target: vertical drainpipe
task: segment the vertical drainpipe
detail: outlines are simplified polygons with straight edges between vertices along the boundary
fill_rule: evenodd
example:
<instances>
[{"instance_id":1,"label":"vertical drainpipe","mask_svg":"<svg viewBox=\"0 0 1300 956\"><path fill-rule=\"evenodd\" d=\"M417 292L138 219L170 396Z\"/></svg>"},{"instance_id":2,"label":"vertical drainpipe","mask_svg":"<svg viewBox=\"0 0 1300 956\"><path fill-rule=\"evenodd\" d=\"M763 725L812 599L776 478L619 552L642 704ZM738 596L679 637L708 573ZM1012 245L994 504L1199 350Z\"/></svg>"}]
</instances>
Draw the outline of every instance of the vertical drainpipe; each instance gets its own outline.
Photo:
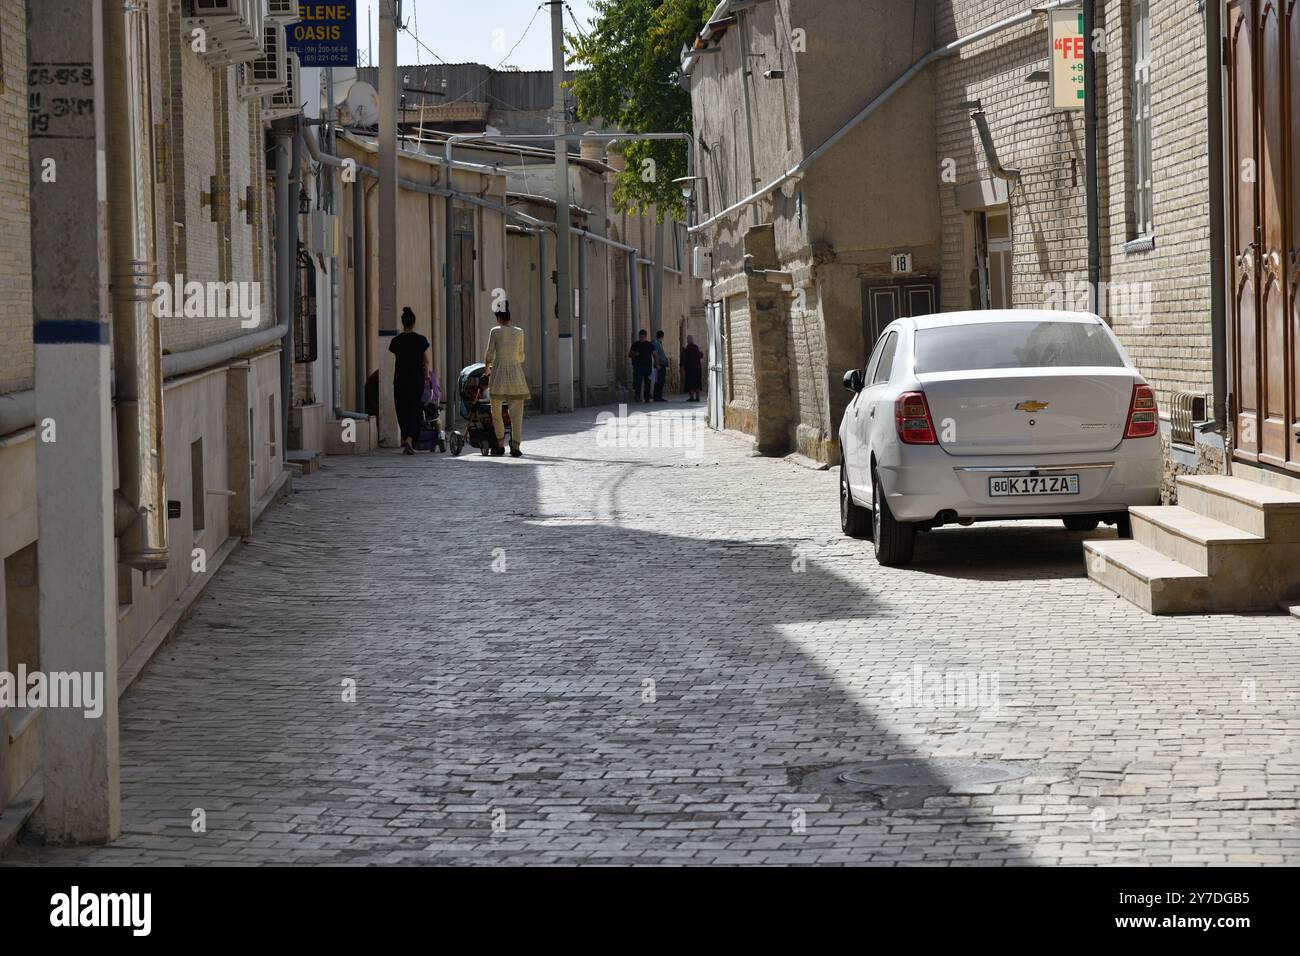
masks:
<instances>
[{"instance_id":1,"label":"vertical drainpipe","mask_svg":"<svg viewBox=\"0 0 1300 956\"><path fill-rule=\"evenodd\" d=\"M578 327L579 339L579 393L577 403L577 407L585 407L587 403L588 377L588 313L587 258L588 242L585 237L580 237L578 244L578 271L579 305Z\"/></svg>"},{"instance_id":2,"label":"vertical drainpipe","mask_svg":"<svg viewBox=\"0 0 1300 956\"><path fill-rule=\"evenodd\" d=\"M352 407L365 412L366 354L366 254L365 190L359 175L352 182L353 279L353 330L354 342L353 373L355 385L355 397Z\"/></svg>"},{"instance_id":3,"label":"vertical drainpipe","mask_svg":"<svg viewBox=\"0 0 1300 956\"><path fill-rule=\"evenodd\" d=\"M639 266L637 252L634 250L629 253L628 262L630 279L629 284L631 307L631 318L632 324L630 342L635 343L638 339L638 335L640 328L640 311L638 281Z\"/></svg>"},{"instance_id":4,"label":"vertical drainpipe","mask_svg":"<svg viewBox=\"0 0 1300 956\"><path fill-rule=\"evenodd\" d=\"M751 177L750 190L758 189L760 183L757 172L752 119L750 70L749 65L750 57L749 52L748 9L739 9L737 13L740 31L740 44L742 91L745 108L750 173Z\"/></svg>"},{"instance_id":5,"label":"vertical drainpipe","mask_svg":"<svg viewBox=\"0 0 1300 956\"><path fill-rule=\"evenodd\" d=\"M444 384L444 394L448 389L457 393L447 400L445 412L445 430L450 431L455 428L459 398L458 385L458 370L455 366L455 339L452 320L453 296L453 271L455 263L453 225L454 203L452 166L449 161L444 168L445 182L448 192L444 204L444 241L445 245L444 266L444 289L445 295L444 310L446 375L449 384Z\"/></svg>"},{"instance_id":6,"label":"vertical drainpipe","mask_svg":"<svg viewBox=\"0 0 1300 956\"><path fill-rule=\"evenodd\" d=\"M293 396L293 381L292 374L295 357L295 323L292 321L298 272L299 223L298 200L302 187L301 174L303 138L300 127L301 115L291 120L294 132L291 144L291 174L289 184L289 228L287 233L289 264L289 285L287 290L289 309L285 314L291 317L286 335L282 342L281 365L280 439L278 449L282 460L287 456L290 413Z\"/></svg>"},{"instance_id":7,"label":"vertical drainpipe","mask_svg":"<svg viewBox=\"0 0 1300 956\"><path fill-rule=\"evenodd\" d=\"M109 176L111 225L111 286L120 481L122 494L139 517L125 530L121 544L121 561L140 570L159 570L168 564L168 536L164 457L160 328L152 307L156 267L154 256L154 157L146 6L136 0L109 6L108 30L121 55L120 68L110 69L109 132Z\"/></svg>"},{"instance_id":8,"label":"vertical drainpipe","mask_svg":"<svg viewBox=\"0 0 1300 956\"><path fill-rule=\"evenodd\" d=\"M1212 0L1206 6L1208 163L1209 199L1210 287L1212 355L1212 414L1215 430L1224 435L1229 434L1228 393L1228 342L1226 313L1226 254L1225 193L1226 189L1223 133L1223 108L1222 91L1223 49L1221 7L1218 0ZM1225 460L1225 467L1230 468L1230 461Z\"/></svg>"},{"instance_id":9,"label":"vertical drainpipe","mask_svg":"<svg viewBox=\"0 0 1300 956\"><path fill-rule=\"evenodd\" d=\"M291 120L279 120L274 125L276 161L275 199L276 207L276 315L278 324L288 322L291 334L281 341L280 366L281 407L286 410L290 400L292 387L292 343L293 272L296 262L296 238L293 227L296 220L296 197L291 190L294 126ZM282 415L280 441L284 446L286 417Z\"/></svg>"},{"instance_id":10,"label":"vertical drainpipe","mask_svg":"<svg viewBox=\"0 0 1300 956\"><path fill-rule=\"evenodd\" d=\"M550 411L549 391L549 345L547 335L547 299L546 288L548 279L545 267L545 229L538 229L539 320L541 396L540 409L544 414Z\"/></svg>"},{"instance_id":11,"label":"vertical drainpipe","mask_svg":"<svg viewBox=\"0 0 1300 956\"><path fill-rule=\"evenodd\" d=\"M1095 25L1095 0L1083 0L1082 14L1085 56L1085 173L1087 220L1088 271L1090 310L1097 313L1101 312L1100 291L1101 278L1098 162L1098 125L1096 91L1097 69L1093 40Z\"/></svg>"}]
</instances>

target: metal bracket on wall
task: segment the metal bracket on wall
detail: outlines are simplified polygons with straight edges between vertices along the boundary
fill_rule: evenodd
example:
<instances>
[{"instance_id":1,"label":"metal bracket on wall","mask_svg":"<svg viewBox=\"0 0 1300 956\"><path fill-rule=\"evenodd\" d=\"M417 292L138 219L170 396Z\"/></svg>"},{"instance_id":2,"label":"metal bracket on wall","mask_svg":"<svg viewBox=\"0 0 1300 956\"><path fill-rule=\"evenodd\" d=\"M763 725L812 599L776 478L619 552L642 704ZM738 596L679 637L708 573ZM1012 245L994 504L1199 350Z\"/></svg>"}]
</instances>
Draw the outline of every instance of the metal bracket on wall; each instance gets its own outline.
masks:
<instances>
[{"instance_id":1,"label":"metal bracket on wall","mask_svg":"<svg viewBox=\"0 0 1300 956\"><path fill-rule=\"evenodd\" d=\"M254 189L253 185L250 184L245 187L245 198L238 200L238 210L245 213L245 223L250 226L254 225L258 210Z\"/></svg>"},{"instance_id":2,"label":"metal bracket on wall","mask_svg":"<svg viewBox=\"0 0 1300 956\"><path fill-rule=\"evenodd\" d=\"M227 192L228 188L221 177L213 175L210 179L210 186L209 191L200 193L200 207L207 206L211 208L210 219L214 222L222 222L222 211L228 200Z\"/></svg>"}]
</instances>

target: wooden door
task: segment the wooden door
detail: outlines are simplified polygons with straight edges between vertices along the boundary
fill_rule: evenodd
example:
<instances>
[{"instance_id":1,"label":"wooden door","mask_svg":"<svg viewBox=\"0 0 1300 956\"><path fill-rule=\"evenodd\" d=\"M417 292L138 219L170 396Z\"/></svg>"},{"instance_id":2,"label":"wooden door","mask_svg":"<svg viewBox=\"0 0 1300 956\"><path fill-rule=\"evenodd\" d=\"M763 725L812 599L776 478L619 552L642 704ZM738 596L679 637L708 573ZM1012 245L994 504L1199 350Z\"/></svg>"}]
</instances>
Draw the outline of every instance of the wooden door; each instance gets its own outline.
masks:
<instances>
[{"instance_id":1,"label":"wooden door","mask_svg":"<svg viewBox=\"0 0 1300 956\"><path fill-rule=\"evenodd\" d=\"M1295 62L1300 53L1300 0L1227 0L1227 86L1225 119L1229 158L1228 237L1231 286L1232 385L1236 415L1235 457L1300 472L1300 365L1297 361L1297 343L1300 339L1300 305L1297 301L1297 236L1300 225L1300 121L1293 115L1300 106L1300 71Z\"/></svg>"}]
</instances>

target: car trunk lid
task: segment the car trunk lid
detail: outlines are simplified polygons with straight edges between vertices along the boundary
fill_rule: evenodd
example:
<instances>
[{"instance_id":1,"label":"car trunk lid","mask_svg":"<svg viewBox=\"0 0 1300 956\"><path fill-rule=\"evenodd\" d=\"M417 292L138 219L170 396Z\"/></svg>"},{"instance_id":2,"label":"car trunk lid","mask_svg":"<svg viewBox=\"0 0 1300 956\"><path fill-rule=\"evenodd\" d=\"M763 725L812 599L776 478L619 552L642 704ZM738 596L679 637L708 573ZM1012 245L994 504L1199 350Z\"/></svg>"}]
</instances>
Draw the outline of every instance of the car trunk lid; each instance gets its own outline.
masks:
<instances>
[{"instance_id":1,"label":"car trunk lid","mask_svg":"<svg viewBox=\"0 0 1300 956\"><path fill-rule=\"evenodd\" d=\"M922 374L917 377L929 403L941 447L951 454L976 455L1008 455L1034 453L1096 452L1114 449L1123 438L1135 381L1134 373L1126 367L1078 367L1066 368L1000 369Z\"/></svg>"}]
</instances>

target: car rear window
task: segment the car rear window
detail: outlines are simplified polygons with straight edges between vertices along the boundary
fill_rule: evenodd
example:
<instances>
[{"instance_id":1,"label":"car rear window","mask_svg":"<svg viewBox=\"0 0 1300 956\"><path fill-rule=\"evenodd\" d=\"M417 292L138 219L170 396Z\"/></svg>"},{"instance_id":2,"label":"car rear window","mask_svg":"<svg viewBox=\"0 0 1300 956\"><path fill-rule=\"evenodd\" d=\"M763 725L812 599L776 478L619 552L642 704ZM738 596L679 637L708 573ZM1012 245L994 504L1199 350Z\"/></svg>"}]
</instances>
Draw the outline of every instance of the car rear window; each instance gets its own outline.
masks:
<instances>
[{"instance_id":1,"label":"car rear window","mask_svg":"<svg viewBox=\"0 0 1300 956\"><path fill-rule=\"evenodd\" d=\"M1010 368L1042 368L1088 366L1123 367L1124 361L1110 338L1101 326L1088 323L1051 321L1047 320L966 324L919 330L916 334L916 370L923 373Z\"/></svg>"}]
</instances>

